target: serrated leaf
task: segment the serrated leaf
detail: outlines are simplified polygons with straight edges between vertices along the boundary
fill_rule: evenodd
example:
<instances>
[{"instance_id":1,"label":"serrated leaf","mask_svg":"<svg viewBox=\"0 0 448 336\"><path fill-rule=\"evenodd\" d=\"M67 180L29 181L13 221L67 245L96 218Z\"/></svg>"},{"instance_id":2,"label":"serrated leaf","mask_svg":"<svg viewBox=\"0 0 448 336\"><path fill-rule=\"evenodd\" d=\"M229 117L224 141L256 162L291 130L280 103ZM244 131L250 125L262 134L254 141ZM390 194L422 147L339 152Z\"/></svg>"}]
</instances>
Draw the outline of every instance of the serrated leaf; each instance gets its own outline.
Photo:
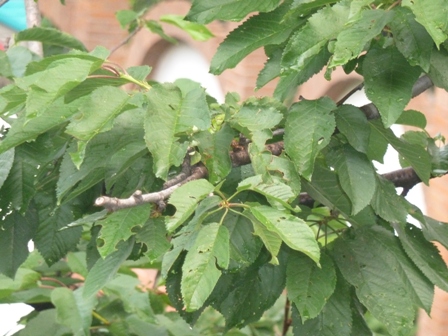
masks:
<instances>
[{"instance_id":1,"label":"serrated leaf","mask_svg":"<svg viewBox=\"0 0 448 336\"><path fill-rule=\"evenodd\" d=\"M295 33L290 39L285 49L282 60L282 68L284 72L296 71L297 72L306 71L307 65L312 57L319 54L328 42L336 37L344 27L348 19L349 11L349 7L343 3L339 3L333 6L326 6L310 17L306 25Z\"/></svg>"},{"instance_id":2,"label":"serrated leaf","mask_svg":"<svg viewBox=\"0 0 448 336\"><path fill-rule=\"evenodd\" d=\"M195 210L198 203L213 191L215 187L206 180L202 179L200 180L195 180L183 185L174 191L169 200L169 204L172 204L176 209L176 213L169 218L167 218L165 223L168 233L172 232L186 221Z\"/></svg>"},{"instance_id":3,"label":"serrated leaf","mask_svg":"<svg viewBox=\"0 0 448 336\"><path fill-rule=\"evenodd\" d=\"M134 239L132 238L127 241L120 243L116 251L106 257L105 259L99 258L90 270L86 278L84 288L82 295L84 299L89 299L95 295L105 284L113 278L123 262L125 261L132 251L134 244Z\"/></svg>"},{"instance_id":4,"label":"serrated leaf","mask_svg":"<svg viewBox=\"0 0 448 336\"><path fill-rule=\"evenodd\" d=\"M429 241L437 241L447 248L448 248L448 224L443 222L438 221L426 216L422 216L424 220L419 220L422 225L422 231L425 237Z\"/></svg>"},{"instance_id":5,"label":"serrated leaf","mask_svg":"<svg viewBox=\"0 0 448 336\"><path fill-rule=\"evenodd\" d=\"M355 230L350 229L347 233L336 240L334 248L334 258L345 279L355 287L357 295L360 301L377 319L383 323L392 334L403 335L409 334L412 329L417 306L429 309L432 303L433 287L430 283L411 262L404 253L398 241L392 232L378 226L372 227L365 227Z\"/></svg>"},{"instance_id":6,"label":"serrated leaf","mask_svg":"<svg viewBox=\"0 0 448 336\"><path fill-rule=\"evenodd\" d=\"M412 96L412 87L421 74L420 68L411 66L400 52L394 47L389 47L385 49L375 48L369 50L363 62L362 68L362 72L365 79L365 91L367 96L375 105L378 109L382 120L386 128L390 127L399 118Z\"/></svg>"},{"instance_id":7,"label":"serrated leaf","mask_svg":"<svg viewBox=\"0 0 448 336\"><path fill-rule=\"evenodd\" d=\"M167 14L160 17L160 21L174 25L183 30L190 35L192 39L199 41L206 41L215 36L202 24L196 23L194 22L186 21L183 16L179 15Z\"/></svg>"},{"instance_id":8,"label":"serrated leaf","mask_svg":"<svg viewBox=\"0 0 448 336\"><path fill-rule=\"evenodd\" d=\"M448 289L448 270L445 263L441 257L437 248L431 243L426 240L421 230L413 225L407 225L404 227L398 224L393 226L397 230L398 236L403 247L408 256L429 280L441 289L447 291Z\"/></svg>"},{"instance_id":9,"label":"serrated leaf","mask_svg":"<svg viewBox=\"0 0 448 336\"><path fill-rule=\"evenodd\" d=\"M194 136L199 142L198 146L205 165L209 175L209 180L213 185L221 181L230 173L232 166L228 150L236 132L228 124L224 124L218 132L212 134L208 131L203 131Z\"/></svg>"},{"instance_id":10,"label":"serrated leaf","mask_svg":"<svg viewBox=\"0 0 448 336\"><path fill-rule=\"evenodd\" d=\"M397 194L394 185L390 182L378 176L376 186L376 190L371 202L371 205L377 214L387 221L391 222L395 222L406 223L406 219L408 214L404 199Z\"/></svg>"},{"instance_id":11,"label":"serrated leaf","mask_svg":"<svg viewBox=\"0 0 448 336\"><path fill-rule=\"evenodd\" d=\"M392 12L379 9L375 9L371 10L363 10L360 15L356 17L355 21L350 21L350 25L339 33L334 48L334 54L328 67L333 68L337 66L345 64L350 60L356 58L363 51L365 46L368 42L379 34L380 34L384 27L393 17Z\"/></svg>"},{"instance_id":12,"label":"serrated leaf","mask_svg":"<svg viewBox=\"0 0 448 336\"><path fill-rule=\"evenodd\" d=\"M0 253L2 257L0 259L0 272L8 277L13 278L18 268L26 259L29 253L27 244L32 237L33 239L39 223L36 210L30 207L23 217L17 210L3 217L1 226L2 230L0 236Z\"/></svg>"},{"instance_id":13,"label":"serrated leaf","mask_svg":"<svg viewBox=\"0 0 448 336\"><path fill-rule=\"evenodd\" d=\"M369 146L367 151L367 155L371 161L375 160L381 163L384 163L384 157L387 151L388 147L388 140L377 130L375 126L374 126L369 122L370 131L369 138ZM381 126L380 127L384 128L384 126L379 122L376 124Z\"/></svg>"},{"instance_id":14,"label":"serrated leaf","mask_svg":"<svg viewBox=\"0 0 448 336\"><path fill-rule=\"evenodd\" d=\"M225 69L233 68L245 57L253 51L265 45L273 44L276 45L283 43L295 28L304 22L303 20L291 20L283 22L284 15L289 8L286 2L270 13L261 13L250 18L236 29L230 33L224 41L219 47L211 62L210 72L216 75L220 75Z\"/></svg>"},{"instance_id":15,"label":"serrated leaf","mask_svg":"<svg viewBox=\"0 0 448 336\"><path fill-rule=\"evenodd\" d=\"M299 312L296 305L292 305L292 321L293 331L295 336L307 335L330 336L349 336L352 328L352 319L350 305L350 292L346 282L342 278L338 277L334 292L329 299L318 316L314 318L305 321Z\"/></svg>"},{"instance_id":16,"label":"serrated leaf","mask_svg":"<svg viewBox=\"0 0 448 336\"><path fill-rule=\"evenodd\" d=\"M334 291L336 286L336 274L332 260L327 255L323 253L320 260L321 268L304 255L296 252L289 254L286 273L286 287L289 300L296 306L300 313L302 323L309 319L315 318L321 311Z\"/></svg>"},{"instance_id":17,"label":"serrated leaf","mask_svg":"<svg viewBox=\"0 0 448 336\"><path fill-rule=\"evenodd\" d=\"M356 214L369 204L375 192L376 188L375 170L372 164L365 154L358 152L349 145L344 145L337 148L333 148L327 155L327 159L333 164L336 170L341 187L350 199L352 206L352 215Z\"/></svg>"},{"instance_id":18,"label":"serrated leaf","mask_svg":"<svg viewBox=\"0 0 448 336\"><path fill-rule=\"evenodd\" d=\"M282 211L277 210L271 207L263 205L252 205L249 210L254 216L258 220L269 230L279 235L286 245L293 249L303 253L309 257L319 266L320 250L315 239L314 233L308 225L301 219Z\"/></svg>"},{"instance_id":19,"label":"serrated leaf","mask_svg":"<svg viewBox=\"0 0 448 336\"><path fill-rule=\"evenodd\" d=\"M226 227L214 222L201 228L194 244L187 254L182 269L183 274L182 278L181 287L182 294L187 311L197 310L202 306L213 290L221 274L221 268L228 268L229 260L229 233Z\"/></svg>"},{"instance_id":20,"label":"serrated leaf","mask_svg":"<svg viewBox=\"0 0 448 336\"><path fill-rule=\"evenodd\" d=\"M431 172L430 156L426 150L423 147L407 143L401 139L397 138L390 129L386 129L381 125L379 121L371 121L370 123L373 129L395 149L414 169L416 173L419 177L425 184L429 184L430 170Z\"/></svg>"},{"instance_id":21,"label":"serrated leaf","mask_svg":"<svg viewBox=\"0 0 448 336\"><path fill-rule=\"evenodd\" d=\"M177 44L178 42L176 39L166 34L163 29L159 22L158 22L154 20L147 20L146 22L145 20L145 25L151 32L156 34L158 35L165 40L173 44Z\"/></svg>"},{"instance_id":22,"label":"serrated leaf","mask_svg":"<svg viewBox=\"0 0 448 336\"><path fill-rule=\"evenodd\" d=\"M267 61L265 63L263 69L259 73L257 77L256 86L256 91L262 87L275 78L280 75L281 68L280 65L283 50L278 46L272 47L273 51L268 51L270 46L265 46L265 52L268 57Z\"/></svg>"},{"instance_id":23,"label":"serrated leaf","mask_svg":"<svg viewBox=\"0 0 448 336\"><path fill-rule=\"evenodd\" d=\"M370 127L368 123L367 119L364 113L358 108L352 105L342 105L337 108L335 112L336 124L339 131L346 136L348 141L353 148L362 153L367 153L370 131Z\"/></svg>"},{"instance_id":24,"label":"serrated leaf","mask_svg":"<svg viewBox=\"0 0 448 336\"><path fill-rule=\"evenodd\" d=\"M136 243L141 242L147 246L147 250L145 253L148 257L151 262L157 261L161 257L170 249L171 245L167 238L167 234L163 217L159 217L157 218L152 218L146 222L140 231L136 235Z\"/></svg>"},{"instance_id":25,"label":"serrated leaf","mask_svg":"<svg viewBox=\"0 0 448 336\"><path fill-rule=\"evenodd\" d=\"M279 254L282 242L281 237L275 232L268 230L268 228L255 218L250 211L246 210L244 212L245 215L252 223L254 230L253 234L259 237L268 251L272 257L270 263L274 265L278 265L279 263L277 256Z\"/></svg>"},{"instance_id":26,"label":"serrated leaf","mask_svg":"<svg viewBox=\"0 0 448 336\"><path fill-rule=\"evenodd\" d=\"M168 171L172 165L178 166L182 163L189 143L178 138L183 134L189 132L208 129L211 124L211 120L204 89L194 82L185 80L180 82L181 86L180 89L172 84L158 85L154 85L147 95L149 102L148 110L145 116L145 138L148 148L152 154L155 162L154 169L156 176L166 180Z\"/></svg>"},{"instance_id":27,"label":"serrated leaf","mask_svg":"<svg viewBox=\"0 0 448 336\"><path fill-rule=\"evenodd\" d=\"M433 49L431 53L430 66L428 75L431 79L435 85L448 91L448 53L445 49L437 50Z\"/></svg>"},{"instance_id":28,"label":"serrated leaf","mask_svg":"<svg viewBox=\"0 0 448 336\"><path fill-rule=\"evenodd\" d=\"M104 258L116 250L117 244L121 241L125 241L134 234L133 229L137 227L142 227L149 217L152 206L149 204L145 204L134 208L124 209L116 211L109 215L105 218L97 221L96 224L101 225L101 229L98 238L101 242L98 247L99 254Z\"/></svg>"},{"instance_id":29,"label":"serrated leaf","mask_svg":"<svg viewBox=\"0 0 448 336\"><path fill-rule=\"evenodd\" d=\"M230 212L226 216L223 225L227 227L230 239L229 243L230 247L230 257L229 270L239 270L252 264L256 259L263 245L260 239L254 238L254 229L250 220L243 215Z\"/></svg>"},{"instance_id":30,"label":"serrated leaf","mask_svg":"<svg viewBox=\"0 0 448 336\"><path fill-rule=\"evenodd\" d=\"M238 0L223 0L218 2L211 0L202 1L198 0L194 0L192 5L185 19L205 24L215 20L222 20L239 21L245 18L250 12L268 12L276 8L280 1L278 0L269 0L261 2L254 0L248 0L243 3Z\"/></svg>"},{"instance_id":31,"label":"serrated leaf","mask_svg":"<svg viewBox=\"0 0 448 336\"><path fill-rule=\"evenodd\" d=\"M408 8L398 6L393 9L394 15L394 19L390 23L393 38L398 49L406 58L412 66L419 65L426 73L429 70L431 51L433 47L433 42L424 27L415 20L415 16L413 14Z\"/></svg>"},{"instance_id":32,"label":"serrated leaf","mask_svg":"<svg viewBox=\"0 0 448 336\"><path fill-rule=\"evenodd\" d=\"M421 112L414 110L405 110L401 115L396 122L398 124L407 125L417 127L423 129L427 126L427 121L425 115Z\"/></svg>"},{"instance_id":33,"label":"serrated leaf","mask_svg":"<svg viewBox=\"0 0 448 336\"><path fill-rule=\"evenodd\" d=\"M5 138L0 143L0 153L4 152L9 149L17 146L26 141L35 139L39 135L47 131L56 126L66 122L66 120L76 113L77 109L76 103L72 104L64 104L63 99L58 99L47 109L46 113L31 119L27 120L25 115L21 114L13 124Z\"/></svg>"},{"instance_id":34,"label":"serrated leaf","mask_svg":"<svg viewBox=\"0 0 448 336\"><path fill-rule=\"evenodd\" d=\"M416 17L417 21L424 26L433 39L437 46L438 46L448 38L448 23L446 19L446 8L448 8L448 0L434 0L430 2L422 0L403 0L402 5L410 8Z\"/></svg>"},{"instance_id":35,"label":"serrated leaf","mask_svg":"<svg viewBox=\"0 0 448 336\"><path fill-rule=\"evenodd\" d=\"M277 172L281 175L282 179L291 189L294 194L297 195L300 193L301 187L300 177L296 170L292 161L285 157L273 156L268 166L268 170L272 172Z\"/></svg>"},{"instance_id":36,"label":"serrated leaf","mask_svg":"<svg viewBox=\"0 0 448 336\"><path fill-rule=\"evenodd\" d=\"M67 288L61 287L53 290L51 296L51 300L56 308L57 316L57 321L70 329L73 335L80 336L89 335L89 331L92 321L92 311L97 301L96 297L90 297L87 301L83 294L84 286L74 291Z\"/></svg>"},{"instance_id":37,"label":"serrated leaf","mask_svg":"<svg viewBox=\"0 0 448 336\"><path fill-rule=\"evenodd\" d=\"M18 87L14 85L7 85L0 89L0 114L7 113L17 107L26 102L26 92Z\"/></svg>"},{"instance_id":38,"label":"serrated leaf","mask_svg":"<svg viewBox=\"0 0 448 336\"><path fill-rule=\"evenodd\" d=\"M336 107L335 103L327 97L316 100L304 100L291 106L285 125L285 134L284 138L285 144L285 151L294 163L299 174L303 176L305 179L310 180L313 172L314 161L319 152L328 144L336 126L334 115L331 113Z\"/></svg>"},{"instance_id":39,"label":"serrated leaf","mask_svg":"<svg viewBox=\"0 0 448 336\"><path fill-rule=\"evenodd\" d=\"M14 149L11 149L1 154L0 155L0 189L8 176L14 161L14 153L15 153Z\"/></svg>"},{"instance_id":40,"label":"serrated leaf","mask_svg":"<svg viewBox=\"0 0 448 336\"><path fill-rule=\"evenodd\" d=\"M87 49L82 42L72 36L57 29L51 28L38 27L34 27L18 32L15 36L15 42L28 41L38 41L46 44L59 46L76 49L83 51L87 51Z\"/></svg>"}]
</instances>

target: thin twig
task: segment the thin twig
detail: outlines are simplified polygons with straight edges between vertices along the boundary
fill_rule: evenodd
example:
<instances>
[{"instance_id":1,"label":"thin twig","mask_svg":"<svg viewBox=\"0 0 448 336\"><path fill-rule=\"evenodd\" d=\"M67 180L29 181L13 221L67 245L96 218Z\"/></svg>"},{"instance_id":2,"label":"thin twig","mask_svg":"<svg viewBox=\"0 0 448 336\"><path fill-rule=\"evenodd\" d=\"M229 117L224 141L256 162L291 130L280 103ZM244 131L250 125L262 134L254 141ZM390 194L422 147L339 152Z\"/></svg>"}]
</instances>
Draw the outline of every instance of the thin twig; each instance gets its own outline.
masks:
<instances>
[{"instance_id":1,"label":"thin twig","mask_svg":"<svg viewBox=\"0 0 448 336\"><path fill-rule=\"evenodd\" d=\"M123 40L116 46L111 49L110 51L110 55L111 55L117 50L121 47L129 42L142 28L142 26L139 26L133 31Z\"/></svg>"},{"instance_id":2,"label":"thin twig","mask_svg":"<svg viewBox=\"0 0 448 336\"><path fill-rule=\"evenodd\" d=\"M283 327L282 336L284 336L286 335L291 324L291 319L289 316L290 306L290 302L288 298L287 297L285 304L284 312L284 316Z\"/></svg>"}]
</instances>

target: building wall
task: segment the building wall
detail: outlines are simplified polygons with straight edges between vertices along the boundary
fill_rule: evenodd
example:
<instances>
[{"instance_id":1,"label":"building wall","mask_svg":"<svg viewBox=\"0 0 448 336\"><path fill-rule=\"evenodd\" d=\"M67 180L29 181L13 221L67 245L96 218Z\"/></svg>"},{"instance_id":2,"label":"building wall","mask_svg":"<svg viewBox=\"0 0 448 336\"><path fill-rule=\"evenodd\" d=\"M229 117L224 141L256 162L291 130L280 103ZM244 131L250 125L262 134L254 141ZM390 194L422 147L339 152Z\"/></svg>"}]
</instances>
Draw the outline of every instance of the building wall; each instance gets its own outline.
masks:
<instances>
[{"instance_id":1,"label":"building wall","mask_svg":"<svg viewBox=\"0 0 448 336\"><path fill-rule=\"evenodd\" d=\"M116 11L127 8L127 0L66 0L65 6L54 0L39 0L39 5L43 14L49 18L62 30L68 32L83 41L89 50L99 45L112 49L120 44L127 36L127 32L121 29L114 15ZM276 82L274 81L254 93L256 77L266 60L263 50L257 50L244 59L235 69L226 70L218 79L224 92L237 91L243 99L253 95L260 96L272 94ZM146 64L156 67L159 56L169 45L154 34L142 29L134 38L111 55L110 60L126 67L135 65ZM436 88L414 99L408 107L425 112L428 119L428 131L433 136L440 132L448 135L448 94L443 90ZM325 94L337 100L360 80L354 75L348 76L339 70L333 73L332 82L327 82L320 73L300 88L300 95L308 99L317 98ZM209 62L228 32L237 27L239 23L213 22L207 26L215 34L215 38L205 42L194 41L183 31L168 25L164 26L166 32L200 51ZM437 289L431 320L422 313L419 319L419 335L430 336L443 336L448 335L448 305L448 294ZM428 215L442 221L448 221L448 196L448 177L431 180L430 188L424 187ZM186 14L190 5L189 1L174 0L161 2L148 14L148 18L156 19L165 14ZM443 256L448 262L448 251L440 249Z\"/></svg>"}]
</instances>

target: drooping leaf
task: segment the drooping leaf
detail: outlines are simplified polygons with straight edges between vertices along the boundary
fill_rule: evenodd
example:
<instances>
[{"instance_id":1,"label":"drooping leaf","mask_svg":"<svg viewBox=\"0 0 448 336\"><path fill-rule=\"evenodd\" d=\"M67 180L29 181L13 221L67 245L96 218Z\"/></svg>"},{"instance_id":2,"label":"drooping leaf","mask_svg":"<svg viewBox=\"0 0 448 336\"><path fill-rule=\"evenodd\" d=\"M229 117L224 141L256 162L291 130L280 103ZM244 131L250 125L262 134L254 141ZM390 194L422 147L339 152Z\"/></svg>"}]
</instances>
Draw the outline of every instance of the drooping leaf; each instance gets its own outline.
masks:
<instances>
[{"instance_id":1,"label":"drooping leaf","mask_svg":"<svg viewBox=\"0 0 448 336\"><path fill-rule=\"evenodd\" d=\"M336 335L341 336L349 336L352 328L352 319L350 305L350 293L346 282L342 279L338 277L335 290L334 291L318 316L312 319L305 320L297 306L293 304L292 311L293 331L295 336L304 335L332 336Z\"/></svg>"},{"instance_id":2,"label":"drooping leaf","mask_svg":"<svg viewBox=\"0 0 448 336\"><path fill-rule=\"evenodd\" d=\"M182 163L188 147L188 142L180 139L180 136L195 131L206 130L211 125L210 116L204 89L194 82L185 80L183 85L179 88L171 84L159 85L154 85L148 93L149 106L145 118L145 138L147 146L154 158L154 171L157 177L166 179L169 168L173 165L178 166Z\"/></svg>"},{"instance_id":3,"label":"drooping leaf","mask_svg":"<svg viewBox=\"0 0 448 336\"><path fill-rule=\"evenodd\" d=\"M277 45L283 43L289 36L293 30L295 28L304 22L303 20L290 20L283 22L284 15L288 10L288 4L284 3L272 12L259 14L250 18L236 29L230 33L224 41L219 47L211 62L210 72L216 75L221 74L225 69L233 68L245 57L253 51L265 45L272 44Z\"/></svg>"},{"instance_id":4,"label":"drooping leaf","mask_svg":"<svg viewBox=\"0 0 448 336\"><path fill-rule=\"evenodd\" d=\"M147 247L147 252L144 253L149 257L150 261L156 261L161 257L168 251L171 246L167 238L167 234L163 217L149 219L143 226L141 230L136 234L136 242L144 243Z\"/></svg>"},{"instance_id":5,"label":"drooping leaf","mask_svg":"<svg viewBox=\"0 0 448 336\"><path fill-rule=\"evenodd\" d=\"M435 220L429 217L421 216L424 218L420 222L422 225L422 230L425 237L428 241L437 241L447 248L448 248L448 224L441 222Z\"/></svg>"},{"instance_id":6,"label":"drooping leaf","mask_svg":"<svg viewBox=\"0 0 448 336\"><path fill-rule=\"evenodd\" d=\"M56 29L52 28L37 27L33 27L19 32L15 35L15 42L28 41L38 41L46 44L59 46L76 49L83 51L88 51L84 44L74 37L68 34Z\"/></svg>"},{"instance_id":7,"label":"drooping leaf","mask_svg":"<svg viewBox=\"0 0 448 336\"><path fill-rule=\"evenodd\" d=\"M401 114L411 98L413 85L420 75L422 71L417 67L411 66L400 52L394 47L389 47L385 49L376 48L369 50L364 60L362 67L363 76L365 77L365 91L367 96L375 105L378 109L384 125L387 128L394 124Z\"/></svg>"},{"instance_id":8,"label":"drooping leaf","mask_svg":"<svg viewBox=\"0 0 448 336\"><path fill-rule=\"evenodd\" d=\"M333 148L327 155L327 160L330 160L336 170L341 187L350 199L352 206L352 214L356 214L369 204L375 192L376 188L375 170L372 164L365 154L358 152L348 145L344 145L337 148Z\"/></svg>"},{"instance_id":9,"label":"drooping leaf","mask_svg":"<svg viewBox=\"0 0 448 336\"><path fill-rule=\"evenodd\" d=\"M334 114L330 113L336 108L335 104L328 96L314 101L308 100L304 100L291 106L286 122L284 139L285 143L285 151L294 163L298 172L309 181L313 172L314 161L320 150L328 144L336 126Z\"/></svg>"},{"instance_id":10,"label":"drooping leaf","mask_svg":"<svg viewBox=\"0 0 448 336\"><path fill-rule=\"evenodd\" d=\"M337 127L340 132L346 136L348 141L353 148L362 153L367 153L370 131L370 127L368 123L365 114L361 110L356 107L352 105L342 105L335 110L336 123Z\"/></svg>"},{"instance_id":11,"label":"drooping leaf","mask_svg":"<svg viewBox=\"0 0 448 336\"><path fill-rule=\"evenodd\" d=\"M445 49L437 50L433 49L431 53L429 73L428 74L431 79L435 85L444 89L448 91L448 68L447 61L448 57L448 53Z\"/></svg>"},{"instance_id":12,"label":"drooping leaf","mask_svg":"<svg viewBox=\"0 0 448 336\"><path fill-rule=\"evenodd\" d=\"M427 121L425 115L421 112L414 110L407 110L402 113L402 114L395 123L399 124L406 125L417 127L423 129L427 126Z\"/></svg>"},{"instance_id":13,"label":"drooping leaf","mask_svg":"<svg viewBox=\"0 0 448 336\"><path fill-rule=\"evenodd\" d=\"M73 334L78 336L89 335L89 331L92 321L92 312L97 300L94 296L87 299L83 296L84 287L78 288L77 290L73 291L67 288L61 287L53 290L51 296L51 302L56 306L57 321L70 329Z\"/></svg>"},{"instance_id":14,"label":"drooping leaf","mask_svg":"<svg viewBox=\"0 0 448 336\"><path fill-rule=\"evenodd\" d=\"M318 316L322 309L327 303L328 299L332 296L336 286L336 273L332 261L327 255L323 253L320 260L321 268L304 255L300 253L295 252L289 254L286 273L286 286L288 297L295 306L299 310L301 319L303 323L309 319L313 319Z\"/></svg>"},{"instance_id":15,"label":"drooping leaf","mask_svg":"<svg viewBox=\"0 0 448 336\"><path fill-rule=\"evenodd\" d=\"M380 177L378 177L376 185L377 185L375 193L372 199L371 205L377 214L387 221L394 222L406 223L406 220L408 213L404 199L397 194L394 185L390 182Z\"/></svg>"},{"instance_id":16,"label":"drooping leaf","mask_svg":"<svg viewBox=\"0 0 448 336\"><path fill-rule=\"evenodd\" d=\"M351 229L344 235L337 239L334 250L334 258L345 279L355 287L357 296L362 304L380 321L384 324L391 333L399 335L407 335L412 329L417 307L422 307L428 311L431 305L433 293L433 286L411 262L401 248L398 240L392 232L378 226L365 227L355 230Z\"/></svg>"},{"instance_id":17,"label":"drooping leaf","mask_svg":"<svg viewBox=\"0 0 448 336\"><path fill-rule=\"evenodd\" d=\"M182 294L186 307L186 311L196 310L200 308L213 290L221 274L221 269L227 269L229 262L229 233L226 227L214 222L201 228L194 244L186 256L182 269L183 274L182 278L181 287Z\"/></svg>"},{"instance_id":18,"label":"drooping leaf","mask_svg":"<svg viewBox=\"0 0 448 336\"><path fill-rule=\"evenodd\" d=\"M17 270L27 257L29 253L27 243L34 237L38 224L37 210L29 206L27 212L22 216L19 212L15 211L3 217L1 226L3 229L0 235L0 252L2 257L0 259L0 273L12 278L13 278Z\"/></svg>"},{"instance_id":19,"label":"drooping leaf","mask_svg":"<svg viewBox=\"0 0 448 336\"><path fill-rule=\"evenodd\" d=\"M394 20L390 21L390 25L395 43L398 49L406 58L409 63L413 66L418 65L426 72L429 70L431 51L433 47L433 42L424 27L416 21L413 13L406 7L397 6L393 9L394 15Z\"/></svg>"},{"instance_id":20,"label":"drooping leaf","mask_svg":"<svg viewBox=\"0 0 448 336\"><path fill-rule=\"evenodd\" d=\"M426 240L421 230L413 225L407 225L404 227L398 224L393 226L397 231L401 243L405 251L410 258L428 279L441 289L447 291L448 289L448 270L445 263L441 257L437 248L431 243Z\"/></svg>"},{"instance_id":21,"label":"drooping leaf","mask_svg":"<svg viewBox=\"0 0 448 336\"><path fill-rule=\"evenodd\" d=\"M294 194L297 195L300 193L301 187L300 177L295 168L293 162L289 159L285 157L273 156L269 165L267 169L271 172L277 172L281 175L282 179L291 189Z\"/></svg>"},{"instance_id":22,"label":"drooping leaf","mask_svg":"<svg viewBox=\"0 0 448 336\"><path fill-rule=\"evenodd\" d=\"M212 0L208 0L204 1L194 0L192 5L185 19L205 24L215 20L222 20L239 21L245 18L250 12L267 12L271 11L277 7L280 1L278 0L270 0L261 2L254 0L248 0L243 3L237 0L225 0L217 2Z\"/></svg>"},{"instance_id":23,"label":"drooping leaf","mask_svg":"<svg viewBox=\"0 0 448 336\"><path fill-rule=\"evenodd\" d=\"M174 38L166 34L163 29L160 23L154 20L146 20L145 22L145 26L153 33L157 34L158 35L165 40L173 44L175 44L179 42Z\"/></svg>"},{"instance_id":24,"label":"drooping leaf","mask_svg":"<svg viewBox=\"0 0 448 336\"><path fill-rule=\"evenodd\" d=\"M92 297L109 281L113 278L121 265L121 264L130 254L134 245L134 239L130 238L128 241L120 243L117 247L117 251L110 254L104 259L100 258L98 259L90 270L86 278L84 288L82 295L84 299L88 299Z\"/></svg>"},{"instance_id":25,"label":"drooping leaf","mask_svg":"<svg viewBox=\"0 0 448 336\"><path fill-rule=\"evenodd\" d=\"M384 27L392 18L392 12L380 9L370 9L362 10L361 13L350 21L350 25L339 33L334 48L334 54L330 62L329 67L332 68L337 66L346 64L350 60L359 56L368 42L379 34L380 34Z\"/></svg>"},{"instance_id":26,"label":"drooping leaf","mask_svg":"<svg viewBox=\"0 0 448 336\"><path fill-rule=\"evenodd\" d=\"M174 191L169 200L169 203L176 207L176 213L166 220L166 227L168 232L172 232L186 221L195 210L197 206L197 204L214 190L214 186L206 180L202 179L198 180L192 181L180 187Z\"/></svg>"},{"instance_id":27,"label":"drooping leaf","mask_svg":"<svg viewBox=\"0 0 448 336\"><path fill-rule=\"evenodd\" d=\"M403 0L402 5L410 8L414 14L418 22L424 26L436 44L438 46L448 38L448 24L446 20L446 12L439 9L443 8L447 8L448 4L448 0L436 0L429 2L421 0Z\"/></svg>"},{"instance_id":28,"label":"drooping leaf","mask_svg":"<svg viewBox=\"0 0 448 336\"><path fill-rule=\"evenodd\" d=\"M215 36L207 29L207 27L199 23L191 22L185 20L183 16L170 14L167 14L160 17L160 21L171 24L178 27L188 33L194 40L201 41L206 41Z\"/></svg>"},{"instance_id":29,"label":"drooping leaf","mask_svg":"<svg viewBox=\"0 0 448 336\"><path fill-rule=\"evenodd\" d=\"M374 121L371 121L372 131L387 141L414 169L416 173L425 184L429 183L430 172L431 168L430 161L430 157L427 151L423 147L411 144L396 137L390 129L385 129L378 120Z\"/></svg>"},{"instance_id":30,"label":"drooping leaf","mask_svg":"<svg viewBox=\"0 0 448 336\"><path fill-rule=\"evenodd\" d=\"M252 205L249 210L254 216L260 222L269 230L279 235L286 245L287 245L293 249L303 253L312 259L315 263L319 265L320 251L314 236L314 233L308 225L301 219L282 211L277 210L271 207L263 205Z\"/></svg>"},{"instance_id":31,"label":"drooping leaf","mask_svg":"<svg viewBox=\"0 0 448 336\"><path fill-rule=\"evenodd\" d=\"M114 212L103 219L97 221L96 224L102 227L98 236L100 243L98 247L98 251L103 258L116 251L118 243L121 241L125 241L134 234L133 229L137 227L142 227L149 217L152 206L148 204L144 204L134 208L124 209Z\"/></svg>"},{"instance_id":32,"label":"drooping leaf","mask_svg":"<svg viewBox=\"0 0 448 336\"><path fill-rule=\"evenodd\" d=\"M339 32L343 29L347 21L349 13L349 7L344 3L339 3L333 6L326 6L311 16L304 27L296 32L289 41L282 58L282 68L284 72L297 71L295 72L307 71L306 67L310 61L311 58L319 54L329 41L337 37Z\"/></svg>"}]
</instances>

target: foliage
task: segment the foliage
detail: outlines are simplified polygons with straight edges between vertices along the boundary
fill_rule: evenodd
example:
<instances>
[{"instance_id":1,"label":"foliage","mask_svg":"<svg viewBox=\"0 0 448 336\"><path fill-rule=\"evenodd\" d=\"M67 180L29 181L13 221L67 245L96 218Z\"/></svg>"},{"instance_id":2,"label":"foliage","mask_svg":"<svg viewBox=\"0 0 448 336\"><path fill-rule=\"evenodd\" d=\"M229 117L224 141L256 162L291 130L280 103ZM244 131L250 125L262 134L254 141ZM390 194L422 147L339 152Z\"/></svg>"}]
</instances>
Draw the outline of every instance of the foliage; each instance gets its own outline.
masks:
<instances>
[{"instance_id":1,"label":"foliage","mask_svg":"<svg viewBox=\"0 0 448 336\"><path fill-rule=\"evenodd\" d=\"M391 335L410 335L418 307L430 312L434 285L448 291L448 271L432 240L448 247L448 225L426 217L396 192L395 186L407 188L448 172L448 151L424 130L426 123L423 113L403 110L426 75L439 87L448 88L447 0L427 1L358 0L276 1L194 0L187 17L165 16L160 22L173 24L200 40L212 37L203 24L216 20L241 20L256 11L224 40L213 59L210 71L217 74L235 66L252 51L263 46L268 59L257 80L258 88L279 77L274 97L240 99L236 93L228 93L221 105L192 80L150 84L146 79L151 69L145 65L124 69L108 62L109 51L101 47L87 52L82 42L53 28L36 27L18 34L15 41L36 40L71 50L67 53L40 58L19 45L1 53L0 73L12 82L0 90L0 114L12 127L3 129L0 145L0 209L2 221L0 235L0 303L25 302L37 308L21 322L27 326L19 335L209 335L223 333L227 335L369 335L374 323L366 323L365 315L381 322ZM326 66L327 78L337 66L364 76L366 93L373 105L361 108L324 98L287 104L298 87ZM155 1L131 1L131 9L117 13L118 21L132 33L139 29L148 29L171 41L157 21L147 21L144 15ZM371 162L382 161L388 144L397 150L405 170L380 177ZM142 288L133 270L138 268L158 270L158 285L166 285L167 293ZM389 128L396 123L418 127L398 139ZM118 87L133 83L134 90L126 92ZM29 254L27 244L31 239L37 248ZM420 223L421 228L408 223L409 215ZM178 313L166 311L173 306Z\"/></svg>"}]
</instances>

